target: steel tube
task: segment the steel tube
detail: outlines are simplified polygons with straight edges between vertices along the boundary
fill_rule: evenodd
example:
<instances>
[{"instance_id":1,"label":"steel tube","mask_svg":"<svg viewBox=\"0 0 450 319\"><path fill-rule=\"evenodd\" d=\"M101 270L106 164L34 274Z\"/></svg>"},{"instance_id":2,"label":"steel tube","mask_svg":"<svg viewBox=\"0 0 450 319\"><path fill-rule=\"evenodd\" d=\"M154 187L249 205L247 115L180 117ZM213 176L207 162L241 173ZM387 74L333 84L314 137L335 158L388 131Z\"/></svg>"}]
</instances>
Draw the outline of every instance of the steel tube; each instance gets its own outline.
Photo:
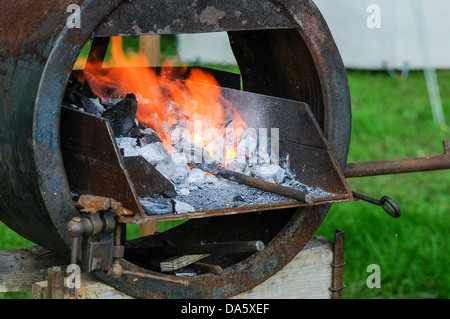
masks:
<instances>
[{"instance_id":1,"label":"steel tube","mask_svg":"<svg viewBox=\"0 0 450 319\"><path fill-rule=\"evenodd\" d=\"M444 154L440 155L421 157L415 157L399 159L383 160L361 162L347 163L344 173L346 178L371 176L395 174L429 171L450 169L450 141L443 141L444 147Z\"/></svg>"},{"instance_id":2,"label":"steel tube","mask_svg":"<svg viewBox=\"0 0 450 319\"><path fill-rule=\"evenodd\" d=\"M265 191L288 197L309 203L313 203L315 198L313 194L292 188L287 187L277 184L268 182L264 180L245 175L234 171L229 170L225 168L219 168L219 172L218 175L226 179L242 184L260 189Z\"/></svg>"},{"instance_id":3,"label":"steel tube","mask_svg":"<svg viewBox=\"0 0 450 319\"><path fill-rule=\"evenodd\" d=\"M237 241L235 242L217 242L209 243L166 246L162 246L139 248L131 249L127 250L127 254L133 254L137 253L142 256L156 256L160 257L167 256L178 256L200 254L213 254L218 253L223 254L248 253L261 252L264 248L264 243L261 241Z\"/></svg>"}]
</instances>

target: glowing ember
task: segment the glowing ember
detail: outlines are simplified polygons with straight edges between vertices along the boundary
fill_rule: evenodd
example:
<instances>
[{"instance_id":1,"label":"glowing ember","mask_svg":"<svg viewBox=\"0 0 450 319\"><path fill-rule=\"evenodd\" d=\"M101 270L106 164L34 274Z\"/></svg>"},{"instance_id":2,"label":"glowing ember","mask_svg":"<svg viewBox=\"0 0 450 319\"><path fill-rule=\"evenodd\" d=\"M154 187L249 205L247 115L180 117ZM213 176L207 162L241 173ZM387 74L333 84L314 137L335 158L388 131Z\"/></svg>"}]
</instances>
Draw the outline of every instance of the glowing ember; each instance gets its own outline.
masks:
<instances>
[{"instance_id":1,"label":"glowing ember","mask_svg":"<svg viewBox=\"0 0 450 319\"><path fill-rule=\"evenodd\" d=\"M162 67L161 75L157 75L150 67L131 68L127 66L147 65L147 58L145 54L136 53L125 55L122 48L122 37L111 37L111 59L108 64L99 62L87 63L84 70L84 76L93 92L105 102L116 102L128 93L134 93L138 101L138 109L135 117L143 126L153 129L161 139L168 154L174 150L173 145L186 138L197 145L207 150L212 158L219 163L226 164L228 158L237 157L236 148L241 133L246 129L246 125L238 113L229 107L221 93L221 88L213 76L198 69L191 69L188 77L185 81L174 79L171 68L166 65ZM126 65L126 68L113 68L108 65ZM204 84L210 85L206 90Z\"/></svg>"}]
</instances>

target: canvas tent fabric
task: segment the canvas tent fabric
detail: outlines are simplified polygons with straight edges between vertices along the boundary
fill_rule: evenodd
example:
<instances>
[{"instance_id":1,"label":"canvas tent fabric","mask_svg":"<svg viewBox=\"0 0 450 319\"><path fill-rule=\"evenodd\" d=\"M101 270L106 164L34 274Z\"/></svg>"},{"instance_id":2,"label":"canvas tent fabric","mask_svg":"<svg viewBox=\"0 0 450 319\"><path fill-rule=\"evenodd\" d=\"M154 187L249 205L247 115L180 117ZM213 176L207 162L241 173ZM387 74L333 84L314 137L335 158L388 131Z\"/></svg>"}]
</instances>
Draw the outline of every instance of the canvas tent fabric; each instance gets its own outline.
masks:
<instances>
[{"instance_id":1,"label":"canvas tent fabric","mask_svg":"<svg viewBox=\"0 0 450 319\"><path fill-rule=\"evenodd\" d=\"M387 67L395 69L421 69L427 67L432 67L438 69L450 69L450 0L394 0L314 0L327 22L347 68L366 69L383 69ZM187 34L179 36L179 54L182 61L198 61L211 63L234 64L234 59L225 33L214 33L210 34ZM380 9L379 20L379 28L373 26L368 20L373 20L375 12L372 5L376 5Z\"/></svg>"}]
</instances>

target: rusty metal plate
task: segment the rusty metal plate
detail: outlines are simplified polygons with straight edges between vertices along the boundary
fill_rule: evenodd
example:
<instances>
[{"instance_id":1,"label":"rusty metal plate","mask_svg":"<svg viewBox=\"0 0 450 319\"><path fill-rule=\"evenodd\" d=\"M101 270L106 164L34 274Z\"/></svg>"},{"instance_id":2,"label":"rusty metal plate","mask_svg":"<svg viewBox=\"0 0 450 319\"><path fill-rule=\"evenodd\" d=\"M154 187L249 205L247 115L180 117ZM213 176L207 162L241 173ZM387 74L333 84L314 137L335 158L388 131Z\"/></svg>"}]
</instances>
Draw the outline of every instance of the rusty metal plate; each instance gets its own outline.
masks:
<instances>
[{"instance_id":1,"label":"rusty metal plate","mask_svg":"<svg viewBox=\"0 0 450 319\"><path fill-rule=\"evenodd\" d=\"M160 193L167 191L175 191L174 185L168 180L157 170L148 162L144 158L140 156L133 156L131 157L125 157L123 158L125 165L135 189L138 196L142 198L145 197L149 197L155 194Z\"/></svg>"},{"instance_id":2,"label":"rusty metal plate","mask_svg":"<svg viewBox=\"0 0 450 319\"><path fill-rule=\"evenodd\" d=\"M61 117L61 147L64 164L71 191L79 195L87 194L112 198L122 203L124 207L132 211L135 219L139 219L145 214L137 199L137 195L116 144L114 140L114 136L107 120L68 108L63 106Z\"/></svg>"}]
</instances>

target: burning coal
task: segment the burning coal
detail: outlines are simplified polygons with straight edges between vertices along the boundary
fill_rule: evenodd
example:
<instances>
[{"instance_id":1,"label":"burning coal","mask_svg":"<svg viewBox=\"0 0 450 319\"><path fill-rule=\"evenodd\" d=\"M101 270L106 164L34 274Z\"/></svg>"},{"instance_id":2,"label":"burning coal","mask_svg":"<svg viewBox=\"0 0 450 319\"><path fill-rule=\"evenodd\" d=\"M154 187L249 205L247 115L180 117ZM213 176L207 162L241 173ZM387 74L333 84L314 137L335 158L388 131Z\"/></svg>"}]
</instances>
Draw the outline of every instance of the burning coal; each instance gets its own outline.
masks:
<instances>
[{"instance_id":1,"label":"burning coal","mask_svg":"<svg viewBox=\"0 0 450 319\"><path fill-rule=\"evenodd\" d=\"M290 187L305 187L296 181L287 167L283 168L279 165L279 155L267 150L267 129L262 129L258 132L252 128L248 128L233 104L222 96L221 88L213 76L199 69L184 69L184 75L174 74L174 68L163 66L159 75L149 67L137 67L114 68L101 61L88 61L75 89L68 88L66 99L70 105L81 109L94 115L108 118L123 156L142 156L176 186L179 195L186 196L191 192L206 185L216 183L218 179L212 172L221 167L274 183L280 184L284 183ZM111 53L114 65L145 65L146 56L139 54L125 55L122 49L122 37L112 37ZM277 141L278 129L272 129L270 140ZM243 190L233 190L233 199L240 197ZM189 206L178 209L183 212L190 211ZM232 200L234 206L240 200ZM177 207L183 206L177 201Z\"/></svg>"}]
</instances>

